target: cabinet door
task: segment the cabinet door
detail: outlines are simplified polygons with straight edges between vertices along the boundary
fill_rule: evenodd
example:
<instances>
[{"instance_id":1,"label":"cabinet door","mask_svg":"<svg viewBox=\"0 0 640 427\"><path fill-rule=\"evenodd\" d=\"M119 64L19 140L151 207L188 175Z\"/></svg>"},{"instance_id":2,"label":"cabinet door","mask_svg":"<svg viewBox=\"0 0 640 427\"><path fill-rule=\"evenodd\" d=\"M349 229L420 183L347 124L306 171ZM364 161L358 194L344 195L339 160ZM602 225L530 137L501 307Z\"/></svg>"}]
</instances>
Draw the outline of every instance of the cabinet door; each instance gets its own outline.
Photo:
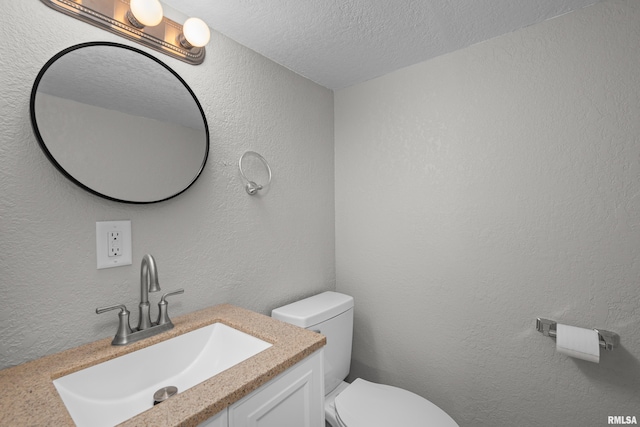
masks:
<instances>
[{"instance_id":1,"label":"cabinet door","mask_svg":"<svg viewBox=\"0 0 640 427\"><path fill-rule=\"evenodd\" d=\"M198 427L228 427L228 411L226 407L224 410L215 415L204 422L198 425Z\"/></svg>"},{"instance_id":2,"label":"cabinet door","mask_svg":"<svg viewBox=\"0 0 640 427\"><path fill-rule=\"evenodd\" d=\"M229 407L229 427L324 427L324 397L323 348L313 354L278 376L260 388Z\"/></svg>"}]
</instances>

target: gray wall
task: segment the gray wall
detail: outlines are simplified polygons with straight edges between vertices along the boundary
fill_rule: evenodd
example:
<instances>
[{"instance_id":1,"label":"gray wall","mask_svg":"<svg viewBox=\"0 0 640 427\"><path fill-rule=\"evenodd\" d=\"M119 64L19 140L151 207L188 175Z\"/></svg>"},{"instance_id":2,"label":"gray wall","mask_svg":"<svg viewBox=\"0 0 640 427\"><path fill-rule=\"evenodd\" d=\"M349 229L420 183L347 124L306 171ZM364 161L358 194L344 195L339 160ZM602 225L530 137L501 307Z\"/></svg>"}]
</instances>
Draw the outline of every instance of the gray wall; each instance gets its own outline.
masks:
<instances>
[{"instance_id":1,"label":"gray wall","mask_svg":"<svg viewBox=\"0 0 640 427\"><path fill-rule=\"evenodd\" d=\"M355 296L355 336L352 375L404 387L434 401L464 426L607 426L607 415L640 415L640 282L640 1L623 0L606 2L335 92L337 290ZM623 347L601 357L599 365L556 354L554 341L535 331L535 320L539 315L577 326L609 329L620 333Z\"/></svg>"},{"instance_id":2,"label":"gray wall","mask_svg":"<svg viewBox=\"0 0 640 427\"><path fill-rule=\"evenodd\" d=\"M83 42L101 40L132 44L123 39L61 14L35 1L4 2L0 22L2 37L0 45L0 242L0 369L114 334L117 323L116 312L96 316L95 307L124 302L132 312L132 324L137 322L140 259L146 252L155 255L163 292L183 287L186 293L173 299L170 309L172 317L215 304L229 302L267 314L272 308L300 297L335 288L334 237L333 93L315 84L214 32L207 50L207 57L203 65L193 66L150 51L185 78L201 102L210 127L211 151L204 173L189 191L165 203L142 206L119 204L98 198L73 185L50 164L34 138L29 119L29 94L36 75L48 59L66 47ZM95 221L131 219L133 225L133 266L96 270ZM246 150L258 151L270 162L274 175L271 187L261 198L246 195L236 163ZM158 298L152 294L153 313Z\"/></svg>"}]
</instances>

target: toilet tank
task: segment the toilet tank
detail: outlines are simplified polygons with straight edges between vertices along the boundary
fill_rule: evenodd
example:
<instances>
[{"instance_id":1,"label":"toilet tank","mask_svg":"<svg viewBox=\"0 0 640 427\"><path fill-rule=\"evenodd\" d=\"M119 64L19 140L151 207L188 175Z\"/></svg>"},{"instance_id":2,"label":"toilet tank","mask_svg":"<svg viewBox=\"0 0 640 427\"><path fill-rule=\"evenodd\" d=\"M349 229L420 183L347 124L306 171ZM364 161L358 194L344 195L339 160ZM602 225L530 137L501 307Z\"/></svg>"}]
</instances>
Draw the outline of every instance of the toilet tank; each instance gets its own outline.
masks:
<instances>
[{"instance_id":1,"label":"toilet tank","mask_svg":"<svg viewBox=\"0 0 640 427\"><path fill-rule=\"evenodd\" d=\"M272 310L272 317L291 324L323 334L327 340L324 352L325 394L331 393L347 376L350 368L353 332L353 310L354 304L353 297L336 292L328 291Z\"/></svg>"}]
</instances>

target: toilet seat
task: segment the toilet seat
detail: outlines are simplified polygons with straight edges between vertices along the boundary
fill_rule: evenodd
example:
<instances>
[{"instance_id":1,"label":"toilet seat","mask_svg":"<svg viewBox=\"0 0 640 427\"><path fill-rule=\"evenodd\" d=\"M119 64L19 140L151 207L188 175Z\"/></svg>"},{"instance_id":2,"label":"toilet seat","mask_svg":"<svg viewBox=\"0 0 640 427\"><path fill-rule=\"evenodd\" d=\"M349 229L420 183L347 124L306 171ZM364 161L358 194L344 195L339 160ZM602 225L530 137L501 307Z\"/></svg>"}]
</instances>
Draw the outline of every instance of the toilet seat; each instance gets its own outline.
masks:
<instances>
[{"instance_id":1,"label":"toilet seat","mask_svg":"<svg viewBox=\"0 0 640 427\"><path fill-rule=\"evenodd\" d=\"M386 427L394 425L406 427L458 427L457 423L445 412L429 401L411 392L396 387L369 382L358 378L335 398L336 413L338 422L344 427Z\"/></svg>"}]
</instances>

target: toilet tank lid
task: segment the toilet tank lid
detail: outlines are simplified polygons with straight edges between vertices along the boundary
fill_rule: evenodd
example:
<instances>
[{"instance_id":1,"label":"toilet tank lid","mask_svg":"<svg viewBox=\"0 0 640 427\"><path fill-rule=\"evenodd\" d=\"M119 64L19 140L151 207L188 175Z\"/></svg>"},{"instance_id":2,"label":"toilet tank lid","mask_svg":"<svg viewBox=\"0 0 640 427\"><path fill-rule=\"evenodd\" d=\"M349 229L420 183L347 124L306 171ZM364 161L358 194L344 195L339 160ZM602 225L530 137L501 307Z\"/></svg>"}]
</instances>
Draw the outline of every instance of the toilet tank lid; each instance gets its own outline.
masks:
<instances>
[{"instance_id":1,"label":"toilet tank lid","mask_svg":"<svg viewBox=\"0 0 640 427\"><path fill-rule=\"evenodd\" d=\"M291 324L305 328L313 326L338 315L354 307L353 297L344 294L328 291L323 293L297 301L287 305L277 308L272 311L272 317Z\"/></svg>"}]
</instances>

